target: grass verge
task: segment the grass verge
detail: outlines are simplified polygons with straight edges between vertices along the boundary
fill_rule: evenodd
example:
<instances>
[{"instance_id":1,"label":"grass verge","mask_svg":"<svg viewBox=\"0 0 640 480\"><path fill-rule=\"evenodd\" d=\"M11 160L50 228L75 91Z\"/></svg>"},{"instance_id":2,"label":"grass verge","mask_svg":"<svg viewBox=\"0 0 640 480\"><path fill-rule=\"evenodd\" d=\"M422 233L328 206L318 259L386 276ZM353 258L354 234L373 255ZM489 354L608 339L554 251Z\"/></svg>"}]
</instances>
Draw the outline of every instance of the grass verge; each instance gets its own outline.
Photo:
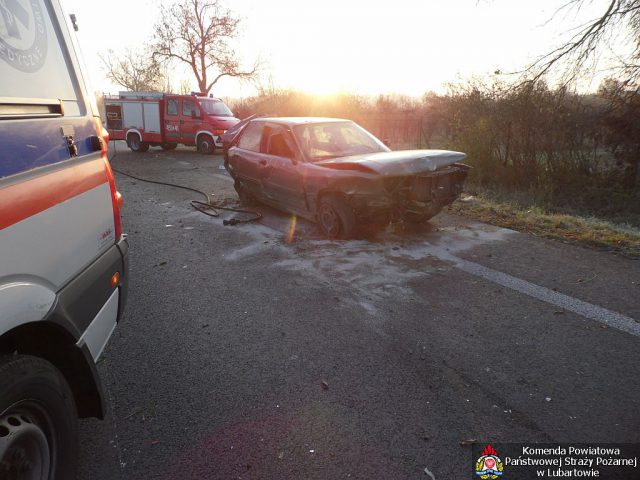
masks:
<instances>
[{"instance_id":1,"label":"grass verge","mask_svg":"<svg viewBox=\"0 0 640 480\"><path fill-rule=\"evenodd\" d=\"M557 239L616 252L634 258L640 258L640 230L627 226L616 225L599 219L574 216L565 214L549 213L537 207L524 208L510 203L498 202L479 195L464 195L450 206L450 211L480 220L487 223L547 238Z\"/></svg>"}]
</instances>

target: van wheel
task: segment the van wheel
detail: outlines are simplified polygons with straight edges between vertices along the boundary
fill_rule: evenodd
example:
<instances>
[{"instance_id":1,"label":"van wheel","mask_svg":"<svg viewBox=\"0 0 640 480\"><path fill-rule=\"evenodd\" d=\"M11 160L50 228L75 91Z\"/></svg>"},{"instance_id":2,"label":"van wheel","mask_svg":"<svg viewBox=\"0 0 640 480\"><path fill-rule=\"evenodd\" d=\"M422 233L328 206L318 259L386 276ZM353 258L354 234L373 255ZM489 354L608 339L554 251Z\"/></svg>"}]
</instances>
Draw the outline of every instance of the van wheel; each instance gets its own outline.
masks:
<instances>
[{"instance_id":1,"label":"van wheel","mask_svg":"<svg viewBox=\"0 0 640 480\"><path fill-rule=\"evenodd\" d=\"M40 358L24 355L0 356L0 439L0 478L25 478L66 479L76 478L78 445L77 416L76 408L70 388L61 373L50 363Z\"/></svg>"},{"instance_id":2,"label":"van wheel","mask_svg":"<svg viewBox=\"0 0 640 480\"><path fill-rule=\"evenodd\" d=\"M140 138L137 134L133 134L128 137L128 141L129 147L132 151L139 153L148 151L150 145L146 142L142 142Z\"/></svg>"},{"instance_id":3,"label":"van wheel","mask_svg":"<svg viewBox=\"0 0 640 480\"><path fill-rule=\"evenodd\" d=\"M318 224L323 233L329 238L335 238L346 239L354 236L356 232L356 220L354 211L348 204L345 199L339 196L330 194L322 197L319 203L317 215Z\"/></svg>"},{"instance_id":4,"label":"van wheel","mask_svg":"<svg viewBox=\"0 0 640 480\"><path fill-rule=\"evenodd\" d=\"M166 151L173 150L177 148L177 143L163 143L162 145L161 143L161 148Z\"/></svg>"},{"instance_id":5,"label":"van wheel","mask_svg":"<svg viewBox=\"0 0 640 480\"><path fill-rule=\"evenodd\" d=\"M197 149L199 153L208 155L213 154L215 149L215 145L214 141L212 137L208 135L202 135L198 137L197 144Z\"/></svg>"}]
</instances>

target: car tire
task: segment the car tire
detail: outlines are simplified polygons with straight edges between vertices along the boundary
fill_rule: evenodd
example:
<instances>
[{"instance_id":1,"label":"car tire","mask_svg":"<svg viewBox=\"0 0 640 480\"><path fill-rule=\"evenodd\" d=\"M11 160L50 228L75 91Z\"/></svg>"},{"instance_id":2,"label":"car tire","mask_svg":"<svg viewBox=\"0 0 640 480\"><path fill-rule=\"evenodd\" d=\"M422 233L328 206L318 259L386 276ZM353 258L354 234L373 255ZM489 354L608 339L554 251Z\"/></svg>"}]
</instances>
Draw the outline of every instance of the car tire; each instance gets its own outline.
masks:
<instances>
[{"instance_id":1,"label":"car tire","mask_svg":"<svg viewBox=\"0 0 640 480\"><path fill-rule=\"evenodd\" d=\"M356 220L355 213L344 197L333 195L325 195L320 200L318 205L317 222L323 234L329 238L336 239L345 239L352 238L356 232Z\"/></svg>"},{"instance_id":2,"label":"car tire","mask_svg":"<svg viewBox=\"0 0 640 480\"><path fill-rule=\"evenodd\" d=\"M173 150L177 148L177 143L163 143L162 145L161 143L161 148L166 151L168 151Z\"/></svg>"},{"instance_id":3,"label":"car tire","mask_svg":"<svg viewBox=\"0 0 640 480\"><path fill-rule=\"evenodd\" d=\"M129 147L133 152L140 153L145 152L149 150L149 144L146 142L142 142L140 138L137 134L133 134L128 137L128 143Z\"/></svg>"},{"instance_id":4,"label":"car tire","mask_svg":"<svg viewBox=\"0 0 640 480\"><path fill-rule=\"evenodd\" d=\"M197 151L202 154L206 155L210 155L214 153L215 149L215 145L214 141L212 137L208 135L199 135L197 142Z\"/></svg>"},{"instance_id":5,"label":"car tire","mask_svg":"<svg viewBox=\"0 0 640 480\"><path fill-rule=\"evenodd\" d=\"M234 188L238 194L239 200L241 205L246 206L254 206L259 203L253 194L251 194L243 184L237 179L236 179L234 183Z\"/></svg>"},{"instance_id":6,"label":"car tire","mask_svg":"<svg viewBox=\"0 0 640 480\"><path fill-rule=\"evenodd\" d=\"M61 373L50 363L40 358L24 355L0 356L0 443L0 478L26 478L69 479L76 478L78 450L78 425L76 407L70 388Z\"/></svg>"}]
</instances>

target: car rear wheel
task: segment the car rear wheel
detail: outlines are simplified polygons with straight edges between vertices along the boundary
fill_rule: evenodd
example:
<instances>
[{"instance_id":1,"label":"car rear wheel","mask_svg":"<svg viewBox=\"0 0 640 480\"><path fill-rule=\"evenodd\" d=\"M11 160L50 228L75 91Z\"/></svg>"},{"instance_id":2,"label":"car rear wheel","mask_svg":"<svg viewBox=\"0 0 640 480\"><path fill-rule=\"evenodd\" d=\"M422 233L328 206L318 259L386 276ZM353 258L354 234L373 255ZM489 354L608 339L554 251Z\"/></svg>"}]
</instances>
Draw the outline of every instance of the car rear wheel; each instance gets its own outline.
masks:
<instances>
[{"instance_id":1,"label":"car rear wheel","mask_svg":"<svg viewBox=\"0 0 640 480\"><path fill-rule=\"evenodd\" d=\"M128 137L128 141L129 147L132 151L139 153L148 151L150 145L146 142L142 142L140 138L137 134L133 134Z\"/></svg>"},{"instance_id":2,"label":"car rear wheel","mask_svg":"<svg viewBox=\"0 0 640 480\"><path fill-rule=\"evenodd\" d=\"M177 146L177 143L163 143L162 145L161 143L161 148L166 151L170 150L174 150Z\"/></svg>"},{"instance_id":3,"label":"car rear wheel","mask_svg":"<svg viewBox=\"0 0 640 480\"><path fill-rule=\"evenodd\" d=\"M202 135L198 137L197 145L197 149L199 153L208 155L214 153L215 147L214 141L212 137L208 135Z\"/></svg>"},{"instance_id":4,"label":"car rear wheel","mask_svg":"<svg viewBox=\"0 0 640 480\"><path fill-rule=\"evenodd\" d=\"M348 204L344 198L332 195L326 195L321 198L318 208L317 220L320 228L325 235L330 238L339 238L344 239L353 237L356 232L356 220L354 211Z\"/></svg>"},{"instance_id":5,"label":"car rear wheel","mask_svg":"<svg viewBox=\"0 0 640 480\"><path fill-rule=\"evenodd\" d=\"M0 478L21 480L42 479L74 479L76 475L78 445L77 418L76 408L70 388L62 375L52 364L40 358L22 355L0 357L0 441Z\"/></svg>"}]
</instances>

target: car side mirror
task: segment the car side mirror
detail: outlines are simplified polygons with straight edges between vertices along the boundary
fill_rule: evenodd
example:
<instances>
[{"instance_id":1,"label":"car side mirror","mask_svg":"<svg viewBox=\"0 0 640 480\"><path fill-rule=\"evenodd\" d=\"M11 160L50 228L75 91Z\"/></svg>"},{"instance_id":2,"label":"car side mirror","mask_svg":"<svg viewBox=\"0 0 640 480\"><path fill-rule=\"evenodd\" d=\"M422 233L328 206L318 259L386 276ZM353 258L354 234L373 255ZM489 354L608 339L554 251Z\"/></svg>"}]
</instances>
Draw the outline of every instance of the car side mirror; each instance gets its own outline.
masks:
<instances>
[{"instance_id":1,"label":"car side mirror","mask_svg":"<svg viewBox=\"0 0 640 480\"><path fill-rule=\"evenodd\" d=\"M389 148L391 148L391 143L389 139L385 139L381 141L383 142L382 143Z\"/></svg>"}]
</instances>

